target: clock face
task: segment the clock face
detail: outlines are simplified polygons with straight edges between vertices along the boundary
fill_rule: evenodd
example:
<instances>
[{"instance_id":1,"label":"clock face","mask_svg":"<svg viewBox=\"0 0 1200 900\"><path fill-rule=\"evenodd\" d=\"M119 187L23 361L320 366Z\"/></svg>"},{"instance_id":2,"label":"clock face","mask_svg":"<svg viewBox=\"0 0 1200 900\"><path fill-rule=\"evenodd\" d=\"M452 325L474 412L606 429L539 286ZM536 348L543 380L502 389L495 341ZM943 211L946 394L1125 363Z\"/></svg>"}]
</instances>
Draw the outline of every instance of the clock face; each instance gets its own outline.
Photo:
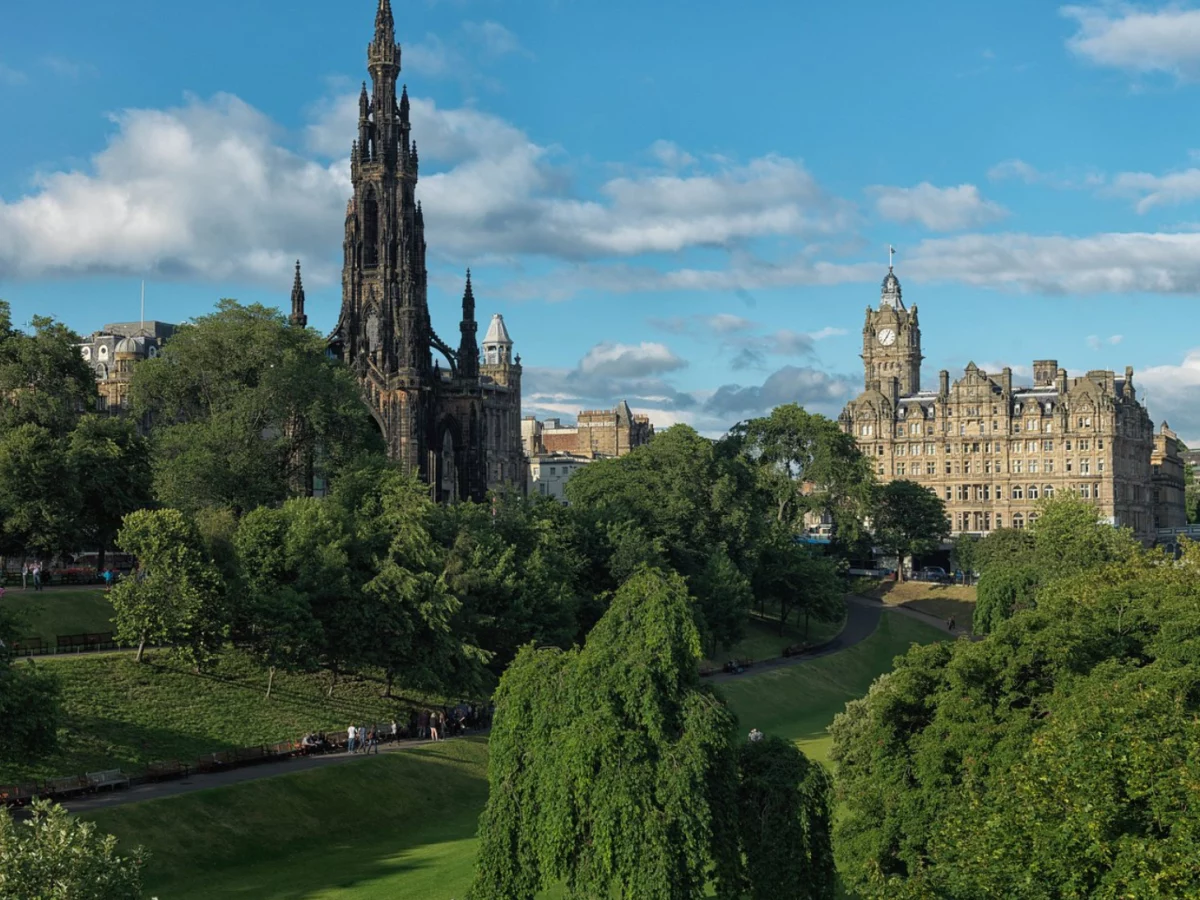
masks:
<instances>
[{"instance_id":1,"label":"clock face","mask_svg":"<svg viewBox=\"0 0 1200 900\"><path fill-rule=\"evenodd\" d=\"M885 328L878 331L877 338L880 344L886 347L890 347L895 343L897 335L894 329L890 328Z\"/></svg>"}]
</instances>

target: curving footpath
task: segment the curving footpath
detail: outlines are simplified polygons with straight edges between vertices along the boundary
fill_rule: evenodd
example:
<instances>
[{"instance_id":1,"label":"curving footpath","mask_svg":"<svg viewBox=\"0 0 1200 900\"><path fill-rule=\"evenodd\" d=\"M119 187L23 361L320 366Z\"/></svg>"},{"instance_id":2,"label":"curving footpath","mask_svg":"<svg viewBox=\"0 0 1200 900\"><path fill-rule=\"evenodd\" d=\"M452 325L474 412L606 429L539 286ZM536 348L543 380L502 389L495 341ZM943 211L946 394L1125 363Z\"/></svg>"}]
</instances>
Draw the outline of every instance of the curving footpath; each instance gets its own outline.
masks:
<instances>
[{"instance_id":1,"label":"curving footpath","mask_svg":"<svg viewBox=\"0 0 1200 900\"><path fill-rule=\"evenodd\" d=\"M362 754L343 752L293 759L209 774L190 776L184 780L141 785L125 790L92 795L68 801L62 805L72 812L86 812L150 800L181 795L251 781L323 768L363 758ZM783 657L762 662L741 673L720 673L708 678L707 682L721 682L748 677L778 668L803 664L808 661L837 653L859 644L874 633L884 612L906 615L932 626L945 629L944 621L930 614L902 607L887 607L880 601L856 595L847 595L846 625L836 638L811 652L788 658ZM403 740L379 746L380 752L386 754L408 750L433 742L426 740Z\"/></svg>"}]
</instances>

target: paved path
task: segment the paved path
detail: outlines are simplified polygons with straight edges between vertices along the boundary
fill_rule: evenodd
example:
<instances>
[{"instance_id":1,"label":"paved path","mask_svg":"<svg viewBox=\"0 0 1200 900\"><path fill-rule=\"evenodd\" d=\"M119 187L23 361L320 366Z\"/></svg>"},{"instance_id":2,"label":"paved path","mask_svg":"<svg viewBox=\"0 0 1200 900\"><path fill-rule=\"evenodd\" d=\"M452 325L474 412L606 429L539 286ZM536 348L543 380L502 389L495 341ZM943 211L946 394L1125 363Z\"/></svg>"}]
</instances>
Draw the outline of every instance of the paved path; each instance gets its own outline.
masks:
<instances>
[{"instance_id":1,"label":"paved path","mask_svg":"<svg viewBox=\"0 0 1200 900\"><path fill-rule=\"evenodd\" d=\"M187 779L141 785L130 789L87 796L62 804L73 812L88 812L148 800L174 796L277 776L323 768L364 758L362 754L340 752L262 764L209 774L192 776ZM760 663L740 674L719 673L706 680L713 682L722 682L751 676L775 669L797 665L845 650L867 639L877 628L884 611L905 615L944 630L945 622L936 616L909 608L885 605L880 601L851 594L847 598L847 613L845 626L835 639L812 652L788 658L777 658ZM428 741L404 740L379 746L382 753L402 752L432 742Z\"/></svg>"},{"instance_id":2,"label":"paved path","mask_svg":"<svg viewBox=\"0 0 1200 900\"><path fill-rule=\"evenodd\" d=\"M254 765L214 773L190 776L186 779L139 785L129 789L104 792L67 801L61 805L73 812L89 812L148 800L170 797L272 777L319 769L366 758L365 754L342 751ZM379 745L381 754L396 753L432 743L427 740L403 740Z\"/></svg>"}]
</instances>

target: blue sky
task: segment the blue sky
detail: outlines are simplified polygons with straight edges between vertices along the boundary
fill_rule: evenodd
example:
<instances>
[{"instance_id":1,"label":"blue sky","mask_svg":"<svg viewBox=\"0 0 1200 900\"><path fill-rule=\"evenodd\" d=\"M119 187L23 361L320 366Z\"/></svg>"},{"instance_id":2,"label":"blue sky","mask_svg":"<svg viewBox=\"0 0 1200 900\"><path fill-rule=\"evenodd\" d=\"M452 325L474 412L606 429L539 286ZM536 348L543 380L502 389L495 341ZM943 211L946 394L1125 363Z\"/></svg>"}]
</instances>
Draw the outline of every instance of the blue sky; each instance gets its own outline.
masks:
<instances>
[{"instance_id":1,"label":"blue sky","mask_svg":"<svg viewBox=\"0 0 1200 900\"><path fill-rule=\"evenodd\" d=\"M1200 437L1200 6L1171 5L926 2L834 4L757 2L738 11L726 2L415 0L393 4L421 158L435 327L452 334L463 269L472 267L480 313L503 312L526 365L526 412L564 416L626 398L660 425L686 420L709 434L789 399L832 415L860 388L863 309L876 302L891 243L907 301L921 306L928 382L943 368L1013 366L1020 377L1033 358L1054 357L1074 372L1134 365L1156 421L1166 419L1195 446ZM137 317L139 282L147 280L147 316L175 322L206 312L220 296L286 306L293 260L304 259L311 324L326 330L336 321L348 153L376 0L176 4L60 2L12 5L0 35L0 291L20 320L50 312L82 332Z\"/></svg>"}]
</instances>

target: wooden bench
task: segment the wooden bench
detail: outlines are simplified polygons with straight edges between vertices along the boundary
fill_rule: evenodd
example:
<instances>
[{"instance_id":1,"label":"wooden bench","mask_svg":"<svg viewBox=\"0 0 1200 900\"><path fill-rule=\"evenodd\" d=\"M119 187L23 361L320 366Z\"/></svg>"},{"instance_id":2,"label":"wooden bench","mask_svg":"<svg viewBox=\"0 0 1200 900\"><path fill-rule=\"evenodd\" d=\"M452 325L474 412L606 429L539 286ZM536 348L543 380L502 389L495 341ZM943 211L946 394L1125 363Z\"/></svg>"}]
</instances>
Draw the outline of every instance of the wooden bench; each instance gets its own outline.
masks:
<instances>
[{"instance_id":1,"label":"wooden bench","mask_svg":"<svg viewBox=\"0 0 1200 900\"><path fill-rule=\"evenodd\" d=\"M49 653L49 648L41 637L35 636L22 639L13 643L13 651L16 656L27 656L44 655Z\"/></svg>"},{"instance_id":2,"label":"wooden bench","mask_svg":"<svg viewBox=\"0 0 1200 900\"><path fill-rule=\"evenodd\" d=\"M115 790L118 786L129 787L131 780L118 769L87 773L86 777L90 788L94 790L99 790L106 787Z\"/></svg>"},{"instance_id":3,"label":"wooden bench","mask_svg":"<svg viewBox=\"0 0 1200 900\"><path fill-rule=\"evenodd\" d=\"M37 784L18 784L16 785L0 786L0 803L10 806L18 806L25 805L38 795Z\"/></svg>"},{"instance_id":4,"label":"wooden bench","mask_svg":"<svg viewBox=\"0 0 1200 900\"><path fill-rule=\"evenodd\" d=\"M191 767L176 760L152 762L146 767L145 778L150 781L160 781L175 778L187 778L191 771Z\"/></svg>"},{"instance_id":5,"label":"wooden bench","mask_svg":"<svg viewBox=\"0 0 1200 900\"><path fill-rule=\"evenodd\" d=\"M283 741L270 746L267 750L271 758L276 759L286 759L298 754L303 750L299 741Z\"/></svg>"},{"instance_id":6,"label":"wooden bench","mask_svg":"<svg viewBox=\"0 0 1200 900\"><path fill-rule=\"evenodd\" d=\"M90 786L87 778L83 776L67 776L47 780L42 787L42 795L56 798L73 796L88 791Z\"/></svg>"}]
</instances>

